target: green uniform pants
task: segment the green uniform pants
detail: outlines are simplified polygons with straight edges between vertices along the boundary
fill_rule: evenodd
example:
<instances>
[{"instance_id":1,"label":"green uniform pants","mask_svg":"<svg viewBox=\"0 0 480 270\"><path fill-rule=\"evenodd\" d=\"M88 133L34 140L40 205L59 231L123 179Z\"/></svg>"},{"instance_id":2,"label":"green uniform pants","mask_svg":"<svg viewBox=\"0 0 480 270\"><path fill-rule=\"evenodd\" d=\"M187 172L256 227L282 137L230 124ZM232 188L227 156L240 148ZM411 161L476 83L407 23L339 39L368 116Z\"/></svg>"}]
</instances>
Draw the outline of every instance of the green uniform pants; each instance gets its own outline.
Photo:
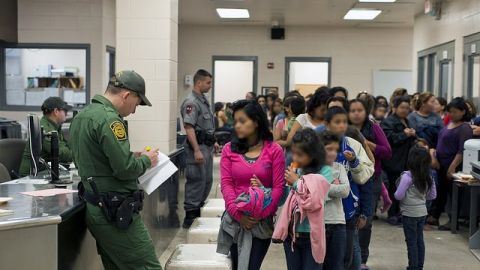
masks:
<instances>
[{"instance_id":1,"label":"green uniform pants","mask_svg":"<svg viewBox=\"0 0 480 270\"><path fill-rule=\"evenodd\" d=\"M109 223L104 216L100 208L87 203L86 222L88 229L96 240L98 253L101 257L105 270L161 270L162 268L158 260L152 240L140 216L141 215L134 215L132 223L127 230L116 229L115 225Z\"/></svg>"}]
</instances>

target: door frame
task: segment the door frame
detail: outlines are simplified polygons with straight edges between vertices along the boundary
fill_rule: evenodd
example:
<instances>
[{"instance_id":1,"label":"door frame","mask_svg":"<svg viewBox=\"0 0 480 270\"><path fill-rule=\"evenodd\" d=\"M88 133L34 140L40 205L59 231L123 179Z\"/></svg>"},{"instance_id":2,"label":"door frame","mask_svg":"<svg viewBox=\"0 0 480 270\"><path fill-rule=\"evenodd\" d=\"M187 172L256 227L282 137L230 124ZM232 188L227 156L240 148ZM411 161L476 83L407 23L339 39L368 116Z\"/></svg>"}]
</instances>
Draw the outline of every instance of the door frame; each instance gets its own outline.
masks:
<instances>
[{"instance_id":1,"label":"door frame","mask_svg":"<svg viewBox=\"0 0 480 270\"><path fill-rule=\"evenodd\" d=\"M212 72L213 80L215 80L215 61L253 61L253 79L252 92L256 93L257 95L258 83L258 56L221 56L216 55L212 56ZM212 84L211 99L211 103L212 105L215 99L215 88L214 90L215 83Z\"/></svg>"},{"instance_id":2,"label":"door frame","mask_svg":"<svg viewBox=\"0 0 480 270\"><path fill-rule=\"evenodd\" d=\"M331 83L332 58L330 57L285 57L285 77L284 92L285 94L291 91L293 89L289 89L289 85L290 75L289 73L290 69L290 63L295 62L324 62L328 63L328 81L327 86L330 87Z\"/></svg>"},{"instance_id":3,"label":"door frame","mask_svg":"<svg viewBox=\"0 0 480 270\"><path fill-rule=\"evenodd\" d=\"M450 83L450 91L448 94L453 96L454 92L453 88L455 67L454 68L455 58L455 40L453 40L417 52L417 59L424 57L426 57L428 67L427 74L428 78L423 78L427 83L427 89L417 89L417 91L424 90L428 91L437 96L440 92L439 88L440 84L439 80L440 68L441 63L447 61L451 61L451 69L452 75ZM442 58L445 51L447 52L447 58ZM417 88L419 85L419 77L417 76ZM420 76L420 71L416 73ZM417 61L417 70L419 69ZM434 69L438 68L438 70Z\"/></svg>"}]
</instances>

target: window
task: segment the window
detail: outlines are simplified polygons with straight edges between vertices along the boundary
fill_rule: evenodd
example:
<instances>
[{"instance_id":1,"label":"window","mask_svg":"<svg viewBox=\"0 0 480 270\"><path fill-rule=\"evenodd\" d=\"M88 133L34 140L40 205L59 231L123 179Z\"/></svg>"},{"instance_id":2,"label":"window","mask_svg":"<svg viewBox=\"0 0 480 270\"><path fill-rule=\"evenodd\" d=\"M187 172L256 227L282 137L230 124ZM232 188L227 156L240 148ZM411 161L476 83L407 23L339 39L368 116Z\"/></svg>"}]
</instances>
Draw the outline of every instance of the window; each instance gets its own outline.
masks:
<instances>
[{"instance_id":1,"label":"window","mask_svg":"<svg viewBox=\"0 0 480 270\"><path fill-rule=\"evenodd\" d=\"M244 99L247 92L257 92L257 57L253 56L214 56L213 59L213 102L233 102L240 99Z\"/></svg>"},{"instance_id":2,"label":"window","mask_svg":"<svg viewBox=\"0 0 480 270\"><path fill-rule=\"evenodd\" d=\"M110 79L110 78L114 76L115 72L116 52L115 48L113 47L107 46L106 51L106 75L106 81L107 83Z\"/></svg>"},{"instance_id":3,"label":"window","mask_svg":"<svg viewBox=\"0 0 480 270\"><path fill-rule=\"evenodd\" d=\"M307 57L286 57L286 82L285 91L298 90L302 95L306 96L312 93L321 86L326 86L330 85L331 58Z\"/></svg>"},{"instance_id":4,"label":"window","mask_svg":"<svg viewBox=\"0 0 480 270\"><path fill-rule=\"evenodd\" d=\"M450 100L450 96L452 92L451 90L452 86L451 83L452 77L451 66L451 62L449 61L442 61L440 64L440 77L439 84L440 82L438 96L445 98L446 100Z\"/></svg>"},{"instance_id":5,"label":"window","mask_svg":"<svg viewBox=\"0 0 480 270\"><path fill-rule=\"evenodd\" d=\"M473 98L479 98L480 96L480 55L476 54L478 55L471 55L469 58L469 79L468 77L469 82L468 89L468 97Z\"/></svg>"},{"instance_id":6,"label":"window","mask_svg":"<svg viewBox=\"0 0 480 270\"><path fill-rule=\"evenodd\" d=\"M422 92L429 92L437 96L441 96L448 99L453 95L453 75L454 67L453 69L455 46L454 40L419 52L418 53L418 62L417 91Z\"/></svg>"},{"instance_id":7,"label":"window","mask_svg":"<svg viewBox=\"0 0 480 270\"><path fill-rule=\"evenodd\" d=\"M38 110L45 99L52 96L58 96L74 107L80 107L86 104L89 97L89 53L90 45L48 44L10 44L0 48L0 70L3 74L0 75L0 108L11 110Z\"/></svg>"}]
</instances>

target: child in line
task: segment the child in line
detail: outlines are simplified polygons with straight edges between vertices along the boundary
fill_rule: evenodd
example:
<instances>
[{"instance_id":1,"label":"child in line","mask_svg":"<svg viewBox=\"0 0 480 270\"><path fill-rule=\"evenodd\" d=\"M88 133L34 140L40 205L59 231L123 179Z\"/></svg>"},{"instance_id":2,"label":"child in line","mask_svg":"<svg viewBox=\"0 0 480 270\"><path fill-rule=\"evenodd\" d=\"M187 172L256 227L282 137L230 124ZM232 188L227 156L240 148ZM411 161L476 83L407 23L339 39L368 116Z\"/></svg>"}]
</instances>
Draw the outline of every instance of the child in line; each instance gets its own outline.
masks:
<instances>
[{"instance_id":1,"label":"child in line","mask_svg":"<svg viewBox=\"0 0 480 270\"><path fill-rule=\"evenodd\" d=\"M345 214L343 208L342 199L347 197L350 192L350 186L347 173L344 166L342 164L335 162L340 148L340 142L341 138L335 134L329 131L326 131L321 134L321 139L325 147L326 155L326 164L332 167L333 182L330 188L325 205L326 246L327 250L323 270L341 270L345 269L344 262L346 243L346 227Z\"/></svg>"},{"instance_id":2,"label":"child in line","mask_svg":"<svg viewBox=\"0 0 480 270\"><path fill-rule=\"evenodd\" d=\"M296 172L291 166L285 173L285 178L287 183L291 188L276 225L272 238L273 243L279 243L283 242L287 263L288 270L321 270L324 261L326 250L324 215L324 205L327 194L330 188L330 182L322 175L327 175L331 180L331 168L325 164L325 150L319 139L318 135L311 129L307 128L297 132L294 136L292 142L292 146L293 162L299 166Z\"/></svg>"},{"instance_id":3,"label":"child in line","mask_svg":"<svg viewBox=\"0 0 480 270\"><path fill-rule=\"evenodd\" d=\"M343 200L343 207L345 215L347 236L345 258L345 269L360 269L361 261L360 249L358 241L358 229L362 228L366 225L367 219L372 213L372 182L368 180L372 177L374 170L374 164L369 158L362 144L354 139L345 135L348 128L348 114L343 108L337 107L333 107L328 109L325 119L326 123L327 129L337 135L341 138L340 149L336 161L344 166L348 176L351 190L348 197Z\"/></svg>"},{"instance_id":4,"label":"child in line","mask_svg":"<svg viewBox=\"0 0 480 270\"><path fill-rule=\"evenodd\" d=\"M435 199L436 195L436 190L435 183L431 176L431 157L429 151L419 145L414 145L410 150L407 163L407 167L408 171L402 173L395 196L396 199L400 201L400 206L405 237L407 245L408 255L408 265L407 270L423 270L425 254L425 246L423 236L423 231L427 212L426 201Z\"/></svg>"}]
</instances>

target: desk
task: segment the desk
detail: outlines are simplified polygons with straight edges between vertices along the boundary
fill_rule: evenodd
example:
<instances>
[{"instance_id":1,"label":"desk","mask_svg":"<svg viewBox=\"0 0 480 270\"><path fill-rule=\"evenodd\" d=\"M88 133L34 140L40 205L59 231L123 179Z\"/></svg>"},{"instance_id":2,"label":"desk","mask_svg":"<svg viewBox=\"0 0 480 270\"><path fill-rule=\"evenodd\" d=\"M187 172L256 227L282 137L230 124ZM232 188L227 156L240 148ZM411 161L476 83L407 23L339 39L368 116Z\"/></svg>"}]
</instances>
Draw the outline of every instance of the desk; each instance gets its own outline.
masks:
<instances>
[{"instance_id":1,"label":"desk","mask_svg":"<svg viewBox=\"0 0 480 270\"><path fill-rule=\"evenodd\" d=\"M13 197L12 201L0 208L14 210L12 215L0 217L0 242L2 252L0 252L1 270L45 269L52 270L58 269L65 270L98 270L103 269L100 258L97 253L95 241L87 229L84 221L85 209L84 202L79 200L77 193L40 198L22 195L18 192L30 191L53 188L54 186L47 183L41 183L29 177L0 184L0 197ZM179 181L178 172L145 199L142 214L142 218L154 242L157 254L162 254L176 234L179 226L177 211L178 187ZM182 148L168 155L176 165L181 162ZM67 186L68 189L76 189L79 178L74 170L70 174L74 184ZM44 174L36 178L43 178Z\"/></svg>"},{"instance_id":2,"label":"desk","mask_svg":"<svg viewBox=\"0 0 480 270\"><path fill-rule=\"evenodd\" d=\"M453 184L452 191L452 206L451 229L452 233L455 234L457 233L458 218L458 198L459 188L465 188L469 189L470 193L470 210L469 217L470 221L469 228L469 247L476 257L480 260L479 254L480 244L480 232L478 229L478 196L480 192L480 181L474 182L465 182L455 179Z\"/></svg>"}]
</instances>

